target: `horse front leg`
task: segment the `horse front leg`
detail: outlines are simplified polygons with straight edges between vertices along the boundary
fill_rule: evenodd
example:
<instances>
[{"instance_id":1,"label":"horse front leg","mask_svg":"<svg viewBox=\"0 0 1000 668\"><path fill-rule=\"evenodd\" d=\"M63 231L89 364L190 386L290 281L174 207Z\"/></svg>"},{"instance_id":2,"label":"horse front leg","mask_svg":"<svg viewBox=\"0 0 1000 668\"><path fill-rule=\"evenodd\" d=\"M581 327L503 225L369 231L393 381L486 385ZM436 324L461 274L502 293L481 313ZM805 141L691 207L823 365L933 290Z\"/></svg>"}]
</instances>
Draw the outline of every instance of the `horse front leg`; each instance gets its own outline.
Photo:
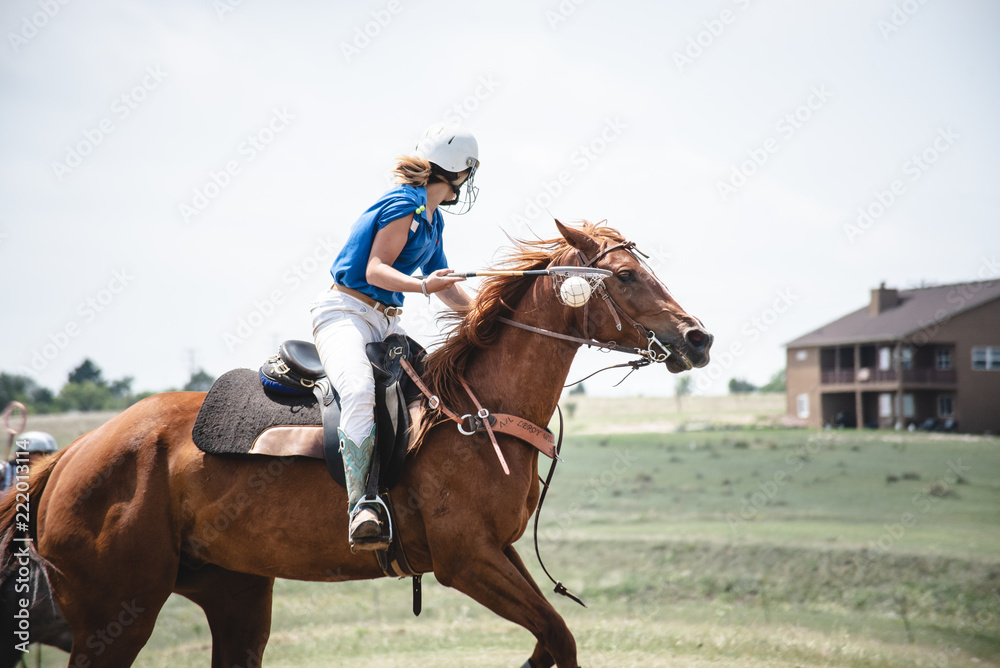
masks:
<instances>
[{"instance_id":1,"label":"horse front leg","mask_svg":"<svg viewBox=\"0 0 1000 668\"><path fill-rule=\"evenodd\" d=\"M539 595L544 597L544 594L524 564L519 554L512 545L505 548L504 553L525 579ZM537 642L534 650L529 660L520 668L551 668L555 662L551 655L540 642Z\"/></svg>"},{"instance_id":2,"label":"horse front leg","mask_svg":"<svg viewBox=\"0 0 1000 668\"><path fill-rule=\"evenodd\" d=\"M525 628L534 635L538 643L531 660L537 666L553 666L553 661L558 668L577 668L577 653L575 640L562 618L541 593L537 585L531 580L515 551L515 560L497 546L473 550L466 544L447 559L440 559L440 554L435 554L434 575L440 583L462 592L502 617Z\"/></svg>"}]
</instances>

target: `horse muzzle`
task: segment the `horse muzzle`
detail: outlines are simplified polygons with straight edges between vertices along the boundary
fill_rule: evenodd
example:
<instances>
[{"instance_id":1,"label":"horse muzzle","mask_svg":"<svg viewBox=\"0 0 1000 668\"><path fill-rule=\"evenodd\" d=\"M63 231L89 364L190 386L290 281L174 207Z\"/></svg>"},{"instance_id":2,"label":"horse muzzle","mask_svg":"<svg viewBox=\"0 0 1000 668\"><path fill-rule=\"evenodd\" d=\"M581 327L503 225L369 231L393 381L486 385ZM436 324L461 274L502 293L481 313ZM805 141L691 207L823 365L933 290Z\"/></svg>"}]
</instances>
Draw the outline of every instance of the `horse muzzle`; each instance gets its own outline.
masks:
<instances>
[{"instance_id":1,"label":"horse muzzle","mask_svg":"<svg viewBox=\"0 0 1000 668\"><path fill-rule=\"evenodd\" d=\"M704 367L709 362L709 351L714 338L710 333L698 327L691 327L683 332L682 336L666 337L659 339L654 334L650 333L650 348L659 348L666 353L665 359L655 360L665 362L670 373L679 373L696 368Z\"/></svg>"}]
</instances>

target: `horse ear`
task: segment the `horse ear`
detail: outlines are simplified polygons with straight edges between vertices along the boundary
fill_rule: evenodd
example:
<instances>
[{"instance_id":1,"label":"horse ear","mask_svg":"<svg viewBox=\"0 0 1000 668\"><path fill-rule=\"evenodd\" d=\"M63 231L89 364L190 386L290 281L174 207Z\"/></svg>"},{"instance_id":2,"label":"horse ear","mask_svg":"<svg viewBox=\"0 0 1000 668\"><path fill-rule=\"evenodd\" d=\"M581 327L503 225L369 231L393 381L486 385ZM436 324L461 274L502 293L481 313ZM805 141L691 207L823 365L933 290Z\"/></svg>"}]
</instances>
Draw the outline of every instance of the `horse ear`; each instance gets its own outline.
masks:
<instances>
[{"instance_id":1,"label":"horse ear","mask_svg":"<svg viewBox=\"0 0 1000 668\"><path fill-rule=\"evenodd\" d=\"M555 218L556 226L560 233L571 246L581 251L590 258L599 251L600 245L592 238L581 230L565 225Z\"/></svg>"}]
</instances>

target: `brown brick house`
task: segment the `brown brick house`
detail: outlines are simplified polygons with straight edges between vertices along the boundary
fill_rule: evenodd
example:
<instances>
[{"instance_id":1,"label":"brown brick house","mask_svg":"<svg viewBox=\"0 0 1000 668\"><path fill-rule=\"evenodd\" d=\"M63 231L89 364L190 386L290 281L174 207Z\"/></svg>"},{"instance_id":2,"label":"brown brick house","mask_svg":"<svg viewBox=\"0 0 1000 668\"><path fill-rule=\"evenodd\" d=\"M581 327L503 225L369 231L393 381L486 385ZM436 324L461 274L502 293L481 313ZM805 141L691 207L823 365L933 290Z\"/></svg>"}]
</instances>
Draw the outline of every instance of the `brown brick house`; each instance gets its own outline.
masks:
<instances>
[{"instance_id":1,"label":"brown brick house","mask_svg":"<svg viewBox=\"0 0 1000 668\"><path fill-rule=\"evenodd\" d=\"M882 287L871 291L871 303L787 344L787 397L789 413L813 427L831 426L897 428L935 424L973 433L1000 433L1000 280L946 285L905 290Z\"/></svg>"}]
</instances>

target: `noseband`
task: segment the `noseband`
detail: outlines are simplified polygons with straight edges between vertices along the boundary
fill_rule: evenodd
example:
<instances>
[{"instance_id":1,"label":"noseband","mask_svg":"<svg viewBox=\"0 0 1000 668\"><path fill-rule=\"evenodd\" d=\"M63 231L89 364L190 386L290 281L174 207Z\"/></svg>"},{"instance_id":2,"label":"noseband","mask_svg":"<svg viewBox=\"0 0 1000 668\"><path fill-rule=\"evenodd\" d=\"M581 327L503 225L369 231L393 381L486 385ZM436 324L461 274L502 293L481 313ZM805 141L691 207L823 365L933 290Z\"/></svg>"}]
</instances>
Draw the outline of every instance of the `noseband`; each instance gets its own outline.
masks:
<instances>
[{"instance_id":1,"label":"noseband","mask_svg":"<svg viewBox=\"0 0 1000 668\"><path fill-rule=\"evenodd\" d=\"M602 342L591 338L589 334L589 300L584 306L584 337L576 337L517 322L504 317L497 318L506 324L539 334L609 351L616 351L636 354L642 359L629 364L635 369L653 363L665 363L671 355L677 355L688 370L693 366L688 358L680 351L660 341L654 332L632 318L615 301L602 283L595 290L605 304L614 319L617 331L622 331L622 317L635 328L642 347L623 346L614 341ZM627 241L607 247L589 260L582 251L576 250L582 267L592 267L601 259L610 253L622 250L632 255L637 261L642 262L635 254L648 258L645 254L638 250L634 242Z\"/></svg>"}]
</instances>

